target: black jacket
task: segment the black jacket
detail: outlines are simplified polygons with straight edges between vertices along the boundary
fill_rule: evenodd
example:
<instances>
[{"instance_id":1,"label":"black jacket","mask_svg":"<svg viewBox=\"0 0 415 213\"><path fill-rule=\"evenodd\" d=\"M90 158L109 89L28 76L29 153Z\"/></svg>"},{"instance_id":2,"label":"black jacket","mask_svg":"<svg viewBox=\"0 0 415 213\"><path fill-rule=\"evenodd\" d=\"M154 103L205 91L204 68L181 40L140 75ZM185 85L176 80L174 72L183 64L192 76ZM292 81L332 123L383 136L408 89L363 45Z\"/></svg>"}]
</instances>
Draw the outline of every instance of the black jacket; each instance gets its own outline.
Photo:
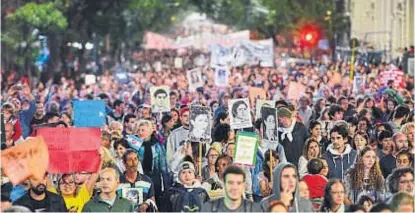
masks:
<instances>
[{"instance_id":1,"label":"black jacket","mask_svg":"<svg viewBox=\"0 0 415 213\"><path fill-rule=\"evenodd\" d=\"M298 163L299 159L302 154L303 147L306 140L308 136L308 132L307 129L303 123L299 122L296 121L292 132L293 140L294 141L289 141L287 137L283 140L281 140L281 133L280 131L278 135L279 143L283 146L288 163L289 162L293 164L298 168Z\"/></svg>"},{"instance_id":2,"label":"black jacket","mask_svg":"<svg viewBox=\"0 0 415 213\"><path fill-rule=\"evenodd\" d=\"M45 191L46 195L46 207L45 211L48 212L67 212L67 208L66 208L64 200L62 196L48 191ZM13 205L18 205L23 206L28 208L33 212L35 212L35 208L33 204L33 200L30 196L30 191L28 191L25 195L13 203Z\"/></svg>"}]
</instances>

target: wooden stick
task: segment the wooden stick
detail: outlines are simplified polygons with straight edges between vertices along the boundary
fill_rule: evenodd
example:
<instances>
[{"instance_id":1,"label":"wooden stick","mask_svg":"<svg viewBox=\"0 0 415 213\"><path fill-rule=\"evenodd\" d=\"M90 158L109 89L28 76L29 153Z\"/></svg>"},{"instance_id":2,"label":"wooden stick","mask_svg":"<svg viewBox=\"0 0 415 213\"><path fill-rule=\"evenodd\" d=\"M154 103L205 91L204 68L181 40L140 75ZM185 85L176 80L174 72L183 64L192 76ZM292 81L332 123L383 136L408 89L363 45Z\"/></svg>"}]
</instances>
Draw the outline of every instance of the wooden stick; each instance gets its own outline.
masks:
<instances>
[{"instance_id":1,"label":"wooden stick","mask_svg":"<svg viewBox=\"0 0 415 213\"><path fill-rule=\"evenodd\" d=\"M272 159L273 161L272 156L272 151L270 148L269 152L270 150L270 180L271 178L270 182L274 181L273 180L272 164Z\"/></svg>"},{"instance_id":2,"label":"wooden stick","mask_svg":"<svg viewBox=\"0 0 415 213\"><path fill-rule=\"evenodd\" d=\"M201 178L202 174L202 144L200 140L199 145L199 175Z\"/></svg>"}]
</instances>

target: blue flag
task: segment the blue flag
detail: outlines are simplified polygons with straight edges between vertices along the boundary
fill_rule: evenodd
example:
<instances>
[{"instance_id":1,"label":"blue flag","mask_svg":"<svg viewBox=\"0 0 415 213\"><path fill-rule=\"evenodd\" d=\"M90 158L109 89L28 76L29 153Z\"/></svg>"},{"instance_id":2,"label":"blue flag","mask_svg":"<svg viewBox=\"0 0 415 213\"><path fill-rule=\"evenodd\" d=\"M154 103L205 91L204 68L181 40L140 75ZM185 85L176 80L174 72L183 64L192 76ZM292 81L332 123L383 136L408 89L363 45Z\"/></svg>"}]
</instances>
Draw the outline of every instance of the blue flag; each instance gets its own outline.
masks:
<instances>
[{"instance_id":1,"label":"blue flag","mask_svg":"<svg viewBox=\"0 0 415 213\"><path fill-rule=\"evenodd\" d=\"M143 143L143 140L134 135L127 135L127 139L126 139L128 143L131 148L136 150L137 152L140 149Z\"/></svg>"},{"instance_id":2,"label":"blue flag","mask_svg":"<svg viewBox=\"0 0 415 213\"><path fill-rule=\"evenodd\" d=\"M74 121L74 125L77 127L100 127L105 125L106 121L106 117L105 104L104 100L85 100L83 101L73 101Z\"/></svg>"}]
</instances>

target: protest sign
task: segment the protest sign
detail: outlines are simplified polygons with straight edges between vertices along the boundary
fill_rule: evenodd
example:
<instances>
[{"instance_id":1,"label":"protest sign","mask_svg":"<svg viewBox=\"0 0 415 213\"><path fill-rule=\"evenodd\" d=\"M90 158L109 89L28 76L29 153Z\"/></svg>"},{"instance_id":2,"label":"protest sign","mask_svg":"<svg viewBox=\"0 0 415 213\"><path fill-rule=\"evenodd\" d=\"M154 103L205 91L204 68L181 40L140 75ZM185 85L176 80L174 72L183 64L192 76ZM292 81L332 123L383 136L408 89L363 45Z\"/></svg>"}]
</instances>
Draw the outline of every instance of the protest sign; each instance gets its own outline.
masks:
<instances>
[{"instance_id":1,"label":"protest sign","mask_svg":"<svg viewBox=\"0 0 415 213\"><path fill-rule=\"evenodd\" d=\"M84 100L82 101L73 101L74 121L74 126L79 127L100 127L105 125L106 124L106 120L105 101L103 100Z\"/></svg>"},{"instance_id":2,"label":"protest sign","mask_svg":"<svg viewBox=\"0 0 415 213\"><path fill-rule=\"evenodd\" d=\"M92 85L96 83L96 76L92 74L88 74L86 75L85 76L85 85Z\"/></svg>"},{"instance_id":3,"label":"protest sign","mask_svg":"<svg viewBox=\"0 0 415 213\"><path fill-rule=\"evenodd\" d=\"M258 134L249 132L238 132L236 136L236 140L234 156L233 156L234 161L232 161L236 164L239 164L252 167L255 166L256 160L256 153L257 153L259 137Z\"/></svg>"},{"instance_id":4,"label":"protest sign","mask_svg":"<svg viewBox=\"0 0 415 213\"><path fill-rule=\"evenodd\" d=\"M49 158L49 154L45 143L43 137L30 137L23 142L8 149L2 151L1 156L1 167L5 174L13 185L17 185L28 178L32 177L36 179L43 179L43 178L48 167Z\"/></svg>"},{"instance_id":5,"label":"protest sign","mask_svg":"<svg viewBox=\"0 0 415 213\"><path fill-rule=\"evenodd\" d=\"M159 34L151 32L146 32L144 38L144 48L147 49L160 49L158 50L165 49L174 49L176 48L174 42L175 41L171 39Z\"/></svg>"},{"instance_id":6,"label":"protest sign","mask_svg":"<svg viewBox=\"0 0 415 213\"><path fill-rule=\"evenodd\" d=\"M266 98L266 93L264 89L263 88L253 87L249 87L249 97L251 106L255 106L254 105L257 99L260 99L265 100Z\"/></svg>"},{"instance_id":7,"label":"protest sign","mask_svg":"<svg viewBox=\"0 0 415 213\"><path fill-rule=\"evenodd\" d=\"M365 83L365 79L364 76L356 76L355 74L353 81L353 92L356 93L360 93L362 90Z\"/></svg>"},{"instance_id":8,"label":"protest sign","mask_svg":"<svg viewBox=\"0 0 415 213\"><path fill-rule=\"evenodd\" d=\"M151 87L150 90L151 100L151 104L152 112L169 112L171 108L170 103L170 88L167 86L161 86L159 87Z\"/></svg>"},{"instance_id":9,"label":"protest sign","mask_svg":"<svg viewBox=\"0 0 415 213\"><path fill-rule=\"evenodd\" d=\"M137 204L142 204L143 202L143 189L141 188L123 188L122 191L122 197L123 197L131 201L132 203Z\"/></svg>"},{"instance_id":10,"label":"protest sign","mask_svg":"<svg viewBox=\"0 0 415 213\"><path fill-rule=\"evenodd\" d=\"M415 75L415 60L412 56L412 58L408 58L408 63L407 68L408 66L407 71L408 75L413 76Z\"/></svg>"},{"instance_id":11,"label":"protest sign","mask_svg":"<svg viewBox=\"0 0 415 213\"><path fill-rule=\"evenodd\" d=\"M229 70L227 66L216 66L215 69L215 85L219 87L224 87L228 86L229 82Z\"/></svg>"},{"instance_id":12,"label":"protest sign","mask_svg":"<svg viewBox=\"0 0 415 213\"><path fill-rule=\"evenodd\" d=\"M209 107L194 105L190 108L189 120L190 124L189 133L188 137L190 141L195 142L209 142L211 139L211 117L210 115L211 111Z\"/></svg>"},{"instance_id":13,"label":"protest sign","mask_svg":"<svg viewBox=\"0 0 415 213\"><path fill-rule=\"evenodd\" d=\"M127 135L127 139L126 139L130 147L136 150L137 152L140 149L143 143L143 140L134 135Z\"/></svg>"},{"instance_id":14,"label":"protest sign","mask_svg":"<svg viewBox=\"0 0 415 213\"><path fill-rule=\"evenodd\" d=\"M255 106L256 112L256 118L261 118L261 108L264 107L269 107L271 108L275 106L275 102L271 100L257 99Z\"/></svg>"},{"instance_id":15,"label":"protest sign","mask_svg":"<svg viewBox=\"0 0 415 213\"><path fill-rule=\"evenodd\" d=\"M176 57L174 61L174 65L176 69L180 69L183 68L183 58L177 57Z\"/></svg>"},{"instance_id":16,"label":"protest sign","mask_svg":"<svg viewBox=\"0 0 415 213\"><path fill-rule=\"evenodd\" d=\"M262 120L262 124L263 140L273 141L277 141L277 110L274 108L267 107L263 107L261 108Z\"/></svg>"},{"instance_id":17,"label":"protest sign","mask_svg":"<svg viewBox=\"0 0 415 213\"><path fill-rule=\"evenodd\" d=\"M403 88L405 84L404 74L403 71L396 69L392 69L394 70L385 71L381 72L378 77L379 81L380 79L381 86L386 86L388 81L391 80L393 80L394 85Z\"/></svg>"},{"instance_id":18,"label":"protest sign","mask_svg":"<svg viewBox=\"0 0 415 213\"><path fill-rule=\"evenodd\" d=\"M240 129L252 127L251 116L249 102L248 98L244 98L242 99L233 99L229 100L230 117L231 127L233 129Z\"/></svg>"},{"instance_id":19,"label":"protest sign","mask_svg":"<svg viewBox=\"0 0 415 213\"><path fill-rule=\"evenodd\" d=\"M195 92L197 88L202 87L204 86L201 69L197 68L195 69L194 69L187 71L187 77L189 85L189 89L191 92Z\"/></svg>"},{"instance_id":20,"label":"protest sign","mask_svg":"<svg viewBox=\"0 0 415 213\"><path fill-rule=\"evenodd\" d=\"M49 156L49 166L48 171L53 174L78 172L82 171L93 172L97 171L101 162L98 150L100 146L101 136L101 132L99 128L40 128L36 130L36 135L42 136L47 145Z\"/></svg>"},{"instance_id":21,"label":"protest sign","mask_svg":"<svg viewBox=\"0 0 415 213\"><path fill-rule=\"evenodd\" d=\"M288 92L287 97L288 100L299 100L299 97L305 93L306 89L306 88L303 84L292 81L289 84Z\"/></svg>"}]
</instances>

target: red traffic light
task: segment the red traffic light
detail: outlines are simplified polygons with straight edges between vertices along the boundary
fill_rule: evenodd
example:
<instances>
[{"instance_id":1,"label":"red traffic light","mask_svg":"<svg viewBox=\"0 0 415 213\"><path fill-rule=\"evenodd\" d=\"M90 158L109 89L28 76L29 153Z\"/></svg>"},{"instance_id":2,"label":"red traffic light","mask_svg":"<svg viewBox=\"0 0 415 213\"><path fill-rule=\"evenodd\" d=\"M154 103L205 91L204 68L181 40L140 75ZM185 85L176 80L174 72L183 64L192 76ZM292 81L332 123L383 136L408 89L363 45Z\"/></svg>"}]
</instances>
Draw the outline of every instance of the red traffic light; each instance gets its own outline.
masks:
<instances>
[{"instance_id":1,"label":"red traffic light","mask_svg":"<svg viewBox=\"0 0 415 213\"><path fill-rule=\"evenodd\" d=\"M314 47L315 47L320 39L320 30L317 26L313 25L306 25L301 28L300 29L299 33L300 43L301 46Z\"/></svg>"}]
</instances>

